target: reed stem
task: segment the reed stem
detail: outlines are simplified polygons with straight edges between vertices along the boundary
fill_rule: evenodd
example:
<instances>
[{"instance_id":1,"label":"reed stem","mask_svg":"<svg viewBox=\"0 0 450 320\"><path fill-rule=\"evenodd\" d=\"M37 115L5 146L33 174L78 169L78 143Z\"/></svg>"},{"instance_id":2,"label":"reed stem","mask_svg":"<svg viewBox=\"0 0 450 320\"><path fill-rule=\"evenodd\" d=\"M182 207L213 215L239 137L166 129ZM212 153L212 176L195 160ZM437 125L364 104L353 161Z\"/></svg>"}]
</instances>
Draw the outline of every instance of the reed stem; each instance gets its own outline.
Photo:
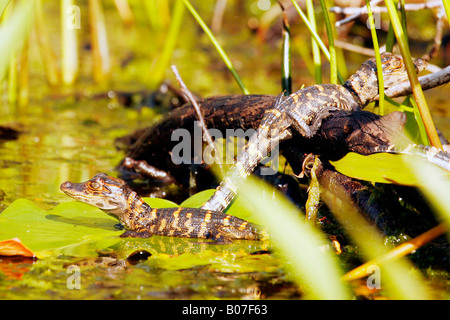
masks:
<instances>
[{"instance_id":1,"label":"reed stem","mask_svg":"<svg viewBox=\"0 0 450 320\"><path fill-rule=\"evenodd\" d=\"M41 54L46 75L47 80L50 85L53 86L57 85L59 81L59 73L58 68L56 64L56 57L51 47L48 36L48 33L45 27L42 0L38 0L36 8L36 21L35 26L36 36Z\"/></svg>"},{"instance_id":2,"label":"reed stem","mask_svg":"<svg viewBox=\"0 0 450 320\"><path fill-rule=\"evenodd\" d=\"M372 11L369 0L365 0L369 19L370 28L375 55L377 70L378 83L379 91L379 99L378 103L380 110L380 115L385 115L384 104L385 99L384 90L384 84L382 66L381 62L380 51L376 30L374 17Z\"/></svg>"},{"instance_id":3,"label":"reed stem","mask_svg":"<svg viewBox=\"0 0 450 320\"><path fill-rule=\"evenodd\" d=\"M329 49L330 53L330 81L333 85L338 83L338 75L337 64L336 49L334 43L334 37L332 28L330 20L328 13L328 10L326 5L325 0L320 0L320 2L323 14L328 40ZM342 78L340 82L343 82Z\"/></svg>"},{"instance_id":4,"label":"reed stem","mask_svg":"<svg viewBox=\"0 0 450 320\"><path fill-rule=\"evenodd\" d=\"M235 69L231 61L211 31L191 4L188 0L183 0L186 6L190 12L197 22L201 27L215 47L225 64L235 79L242 92L245 94L249 94L248 90L243 83L241 79Z\"/></svg>"},{"instance_id":5,"label":"reed stem","mask_svg":"<svg viewBox=\"0 0 450 320\"><path fill-rule=\"evenodd\" d=\"M302 9L300 8L298 4L295 0L291 0L298 13L313 37L317 42L320 48L324 54L327 59L331 64L331 57L330 52L325 45L318 35L313 29ZM343 84L345 81L340 74L338 70L337 72L337 76L340 83Z\"/></svg>"},{"instance_id":6,"label":"reed stem","mask_svg":"<svg viewBox=\"0 0 450 320\"><path fill-rule=\"evenodd\" d=\"M80 8L74 4L73 0L61 0L61 15L62 59L62 80L64 84L71 85L74 83L78 73L79 64L78 59L78 43L76 30L80 27L80 16L81 18Z\"/></svg>"},{"instance_id":7,"label":"reed stem","mask_svg":"<svg viewBox=\"0 0 450 320\"><path fill-rule=\"evenodd\" d=\"M284 7L280 4L283 10L282 15L283 26L282 37L282 78L281 76L282 92L283 90L286 97L292 93L292 88L291 65L291 54L290 45L291 41L290 28L287 16L284 10Z\"/></svg>"},{"instance_id":8,"label":"reed stem","mask_svg":"<svg viewBox=\"0 0 450 320\"><path fill-rule=\"evenodd\" d=\"M175 48L184 15L185 7L182 0L176 0L174 6L172 18L169 28L166 40L161 54L155 64L150 73L150 88L154 89L162 82L166 71L170 63L171 58L173 52Z\"/></svg>"},{"instance_id":9,"label":"reed stem","mask_svg":"<svg viewBox=\"0 0 450 320\"><path fill-rule=\"evenodd\" d=\"M409 48L407 44L406 37L397 13L393 0L385 0L385 2L396 37L407 71L412 90L423 122L425 126L430 142L434 147L442 149L442 146L429 110L421 87L417 75L414 64L413 64Z\"/></svg>"},{"instance_id":10,"label":"reed stem","mask_svg":"<svg viewBox=\"0 0 450 320\"><path fill-rule=\"evenodd\" d=\"M89 0L89 14L91 29L91 42L92 46L93 68L93 74L95 82L100 83L106 80L110 71L110 64L109 49L107 39L107 35L103 9L100 0Z\"/></svg>"},{"instance_id":11,"label":"reed stem","mask_svg":"<svg viewBox=\"0 0 450 320\"><path fill-rule=\"evenodd\" d=\"M322 70L320 53L320 49L317 41L313 38L311 38L311 46L313 55L314 69L315 82L319 84L322 83ZM306 0L307 13L309 21L313 30L317 32L316 26L315 15L314 9L313 0Z\"/></svg>"}]
</instances>

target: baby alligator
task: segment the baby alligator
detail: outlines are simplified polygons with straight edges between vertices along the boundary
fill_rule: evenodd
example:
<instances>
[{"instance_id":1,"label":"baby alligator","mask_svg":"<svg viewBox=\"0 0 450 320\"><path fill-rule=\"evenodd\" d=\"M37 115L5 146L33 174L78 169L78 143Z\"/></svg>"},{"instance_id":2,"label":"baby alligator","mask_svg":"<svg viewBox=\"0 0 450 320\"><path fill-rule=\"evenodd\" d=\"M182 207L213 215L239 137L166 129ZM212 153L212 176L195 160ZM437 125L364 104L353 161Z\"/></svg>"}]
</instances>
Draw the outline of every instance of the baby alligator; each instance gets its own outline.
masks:
<instances>
[{"instance_id":1,"label":"baby alligator","mask_svg":"<svg viewBox=\"0 0 450 320\"><path fill-rule=\"evenodd\" d=\"M284 98L280 96L271 109L267 110L256 132L252 135L243 152L239 155L235 164L230 170L214 194L201 208L221 212L228 206L234 197L239 187L247 177L278 143L291 138L293 133L292 128L306 138L312 138L321 125L322 121L334 110L343 110L356 111L365 107L378 93L378 83L375 58L372 58L363 63L359 70L346 81L344 85L327 84L315 85L302 89ZM402 59L390 53L385 52L381 54L383 78L385 87L390 87L408 79L405 67ZM427 63L421 59L414 60L417 72L423 71Z\"/></svg>"},{"instance_id":2,"label":"baby alligator","mask_svg":"<svg viewBox=\"0 0 450 320\"><path fill-rule=\"evenodd\" d=\"M208 210L184 208L152 208L139 197L123 180L109 176L104 173L96 174L92 179L85 182L79 183L64 182L60 187L63 192L77 200L96 206L108 214L116 217L127 230L121 237L135 237L146 238L156 235L175 237L197 238L210 239L218 243L230 243L233 239L254 240L263 240L266 236L265 232L254 224L233 216Z\"/></svg>"}]
</instances>

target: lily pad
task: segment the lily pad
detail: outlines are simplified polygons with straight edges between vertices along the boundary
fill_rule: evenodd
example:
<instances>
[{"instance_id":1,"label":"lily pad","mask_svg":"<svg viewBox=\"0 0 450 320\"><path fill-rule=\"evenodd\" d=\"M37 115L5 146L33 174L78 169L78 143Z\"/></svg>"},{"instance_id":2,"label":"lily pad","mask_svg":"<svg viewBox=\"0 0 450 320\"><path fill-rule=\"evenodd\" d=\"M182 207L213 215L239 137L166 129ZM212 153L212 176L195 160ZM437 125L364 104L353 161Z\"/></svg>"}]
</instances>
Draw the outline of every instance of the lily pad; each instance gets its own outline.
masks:
<instances>
[{"instance_id":1,"label":"lily pad","mask_svg":"<svg viewBox=\"0 0 450 320\"><path fill-rule=\"evenodd\" d=\"M95 255L97 250L109 247L118 243L121 239L117 236L124 232L115 228L118 221L114 218L107 215L99 209L87 204L74 201L63 203L50 210L44 210L35 203L26 199L18 199L0 214L0 241L19 238L25 246L35 253L38 258L61 254L77 256L84 256ZM147 198L148 203L156 207L173 207L174 203L167 200Z\"/></svg>"},{"instance_id":2,"label":"lily pad","mask_svg":"<svg viewBox=\"0 0 450 320\"><path fill-rule=\"evenodd\" d=\"M407 169L406 164L415 161L419 161L426 162L426 161L416 156L410 155L400 155L385 153L379 153L365 156L355 153L349 153L344 157L337 161L330 161L331 164L341 173L350 177L373 182L388 183L393 183L412 186L418 186L419 183L416 176L412 171ZM449 174L441 170L442 174L442 177L449 177Z\"/></svg>"},{"instance_id":3,"label":"lily pad","mask_svg":"<svg viewBox=\"0 0 450 320\"><path fill-rule=\"evenodd\" d=\"M225 211L225 213L229 214L248 221L254 223L256 223L254 216L246 207L244 201L240 196L236 196L234 200ZM181 207L198 208L202 206L214 193L216 189L209 189L197 193L190 197L180 204Z\"/></svg>"}]
</instances>

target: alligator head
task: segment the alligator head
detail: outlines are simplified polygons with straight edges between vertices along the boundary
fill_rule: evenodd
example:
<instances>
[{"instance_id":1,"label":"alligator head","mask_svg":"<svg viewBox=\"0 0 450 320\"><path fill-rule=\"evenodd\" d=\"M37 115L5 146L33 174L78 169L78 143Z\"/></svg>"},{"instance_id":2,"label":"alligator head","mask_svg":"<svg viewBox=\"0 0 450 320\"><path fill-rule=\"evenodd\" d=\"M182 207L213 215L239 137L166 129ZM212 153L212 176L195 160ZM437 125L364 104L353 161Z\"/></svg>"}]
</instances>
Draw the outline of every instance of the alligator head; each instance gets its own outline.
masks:
<instances>
[{"instance_id":1,"label":"alligator head","mask_svg":"<svg viewBox=\"0 0 450 320\"><path fill-rule=\"evenodd\" d=\"M358 96L363 106L367 105L372 99L378 95L378 85L377 68L375 58L371 58L364 62L358 70L348 79L344 85ZM408 76L404 62L401 57L400 57L388 52L383 52L381 55L381 60L383 76L384 87L389 88L402 82L408 80ZM426 68L427 63L424 59L418 58L413 61L417 73L419 73Z\"/></svg>"},{"instance_id":2,"label":"alligator head","mask_svg":"<svg viewBox=\"0 0 450 320\"><path fill-rule=\"evenodd\" d=\"M129 201L131 195L136 193L131 190L123 180L109 176L104 173L99 173L89 180L85 182L78 183L74 183L67 181L60 185L60 189L66 194L79 201L87 203L97 207L109 214L119 218L131 209L131 205Z\"/></svg>"}]
</instances>

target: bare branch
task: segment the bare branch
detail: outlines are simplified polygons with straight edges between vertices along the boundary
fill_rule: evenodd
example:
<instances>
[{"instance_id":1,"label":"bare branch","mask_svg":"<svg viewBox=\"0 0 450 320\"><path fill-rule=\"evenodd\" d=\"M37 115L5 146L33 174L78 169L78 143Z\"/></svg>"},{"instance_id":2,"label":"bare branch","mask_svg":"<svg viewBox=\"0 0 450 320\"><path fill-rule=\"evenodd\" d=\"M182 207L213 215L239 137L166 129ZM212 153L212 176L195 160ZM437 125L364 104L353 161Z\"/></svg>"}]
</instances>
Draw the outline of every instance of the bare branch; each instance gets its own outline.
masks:
<instances>
[{"instance_id":1,"label":"bare branch","mask_svg":"<svg viewBox=\"0 0 450 320\"><path fill-rule=\"evenodd\" d=\"M441 70L425 76L419 77L419 81L423 90L427 90L444 84L450 82L450 66L448 66ZM388 97L393 98L408 95L412 93L412 90L409 81L406 81L385 90L385 93ZM372 100L378 100L378 96Z\"/></svg>"},{"instance_id":2,"label":"bare branch","mask_svg":"<svg viewBox=\"0 0 450 320\"><path fill-rule=\"evenodd\" d=\"M330 12L339 13L345 14L350 16L336 22L335 25L338 27L351 22L359 18L362 14L367 14L367 10L366 6L360 7L340 7L336 6L330 8ZM411 3L405 4L405 11L417 11L425 9L430 9L434 8L441 7L443 4L442 0L435 0L422 3ZM387 11L386 7L377 7L378 12L382 13ZM370 3L371 7L375 6L382 1L380 0L375 0Z\"/></svg>"},{"instance_id":3,"label":"bare branch","mask_svg":"<svg viewBox=\"0 0 450 320\"><path fill-rule=\"evenodd\" d=\"M171 67L175 77L180 87L181 92L185 95L195 110L201 126L203 131L203 136L209 146L214 152L215 156L216 164L218 164L221 171L223 170L222 167L221 162L218 157L218 151L214 143L206 125L202 114L199 106L195 98L183 81L176 67L177 66L172 65Z\"/></svg>"}]
</instances>

